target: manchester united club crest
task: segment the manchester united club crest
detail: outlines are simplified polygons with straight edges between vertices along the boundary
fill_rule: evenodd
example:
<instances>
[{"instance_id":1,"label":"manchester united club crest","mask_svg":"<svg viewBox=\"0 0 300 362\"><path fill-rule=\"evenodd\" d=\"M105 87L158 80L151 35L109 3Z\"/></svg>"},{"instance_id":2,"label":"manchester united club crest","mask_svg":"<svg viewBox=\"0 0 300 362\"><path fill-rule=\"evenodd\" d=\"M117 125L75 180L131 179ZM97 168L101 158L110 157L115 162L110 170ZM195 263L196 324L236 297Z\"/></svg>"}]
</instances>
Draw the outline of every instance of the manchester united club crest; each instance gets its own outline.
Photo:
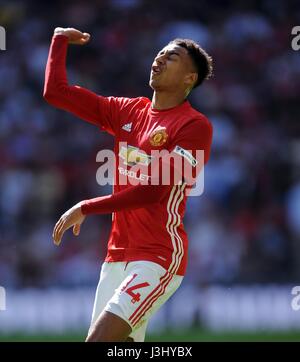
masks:
<instances>
[{"instance_id":1,"label":"manchester united club crest","mask_svg":"<svg viewBox=\"0 0 300 362\"><path fill-rule=\"evenodd\" d=\"M168 135L165 127L160 127L153 131L150 136L150 141L151 145L157 147L162 145L167 141Z\"/></svg>"}]
</instances>

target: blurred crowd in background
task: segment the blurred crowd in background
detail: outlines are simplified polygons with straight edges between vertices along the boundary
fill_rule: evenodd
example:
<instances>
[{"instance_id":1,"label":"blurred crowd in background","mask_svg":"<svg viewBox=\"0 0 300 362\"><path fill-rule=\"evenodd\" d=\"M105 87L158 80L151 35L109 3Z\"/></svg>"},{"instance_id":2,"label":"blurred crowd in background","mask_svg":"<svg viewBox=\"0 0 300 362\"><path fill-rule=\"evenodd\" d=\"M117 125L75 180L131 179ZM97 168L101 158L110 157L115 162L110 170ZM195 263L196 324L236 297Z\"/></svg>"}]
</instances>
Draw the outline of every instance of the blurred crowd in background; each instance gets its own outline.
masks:
<instances>
[{"instance_id":1,"label":"blurred crowd in background","mask_svg":"<svg viewBox=\"0 0 300 362\"><path fill-rule=\"evenodd\" d=\"M42 97L45 66L54 27L74 27L92 34L88 46L69 46L67 66L69 82L83 86L99 94L131 97L146 96L151 98L152 92L148 85L151 64L156 54L164 45L175 37L192 38L205 48L214 59L214 77L192 92L189 99L194 107L208 116L214 126L214 134L211 158L205 169L205 191L201 197L189 197L185 222L190 241L189 262L185 283L197 286L212 284L281 283L299 280L300 274L300 74L300 53L291 48L291 28L300 24L300 6L298 1L174 1L126 0L54 1L0 1L0 25L6 28L7 50L0 53L0 284L6 287L95 286L105 254L111 223L111 215L87 217L78 238L68 231L59 249L52 243L52 228L61 214L81 200L110 193L110 187L100 187L96 181L97 164L96 155L99 150L113 147L113 138L73 116L48 105Z\"/></svg>"}]
</instances>

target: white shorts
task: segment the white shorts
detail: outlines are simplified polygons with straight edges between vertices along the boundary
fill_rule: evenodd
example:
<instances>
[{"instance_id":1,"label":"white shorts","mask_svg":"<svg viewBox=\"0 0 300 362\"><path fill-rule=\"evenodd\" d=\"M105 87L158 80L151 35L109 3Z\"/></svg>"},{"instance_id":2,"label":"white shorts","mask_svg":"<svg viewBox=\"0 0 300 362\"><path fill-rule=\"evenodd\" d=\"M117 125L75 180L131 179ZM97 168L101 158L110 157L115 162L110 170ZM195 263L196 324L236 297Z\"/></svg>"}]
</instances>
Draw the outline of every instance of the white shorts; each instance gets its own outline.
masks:
<instances>
[{"instance_id":1,"label":"white shorts","mask_svg":"<svg viewBox=\"0 0 300 362\"><path fill-rule=\"evenodd\" d=\"M99 283L96 292L91 324L91 328L103 310L108 311L117 315L128 323L132 329L130 336L137 342L143 342L145 338L146 329L150 317L165 303L181 284L184 276L175 275L171 274L159 264L148 261L134 261L132 262L104 262L102 266Z\"/></svg>"}]
</instances>

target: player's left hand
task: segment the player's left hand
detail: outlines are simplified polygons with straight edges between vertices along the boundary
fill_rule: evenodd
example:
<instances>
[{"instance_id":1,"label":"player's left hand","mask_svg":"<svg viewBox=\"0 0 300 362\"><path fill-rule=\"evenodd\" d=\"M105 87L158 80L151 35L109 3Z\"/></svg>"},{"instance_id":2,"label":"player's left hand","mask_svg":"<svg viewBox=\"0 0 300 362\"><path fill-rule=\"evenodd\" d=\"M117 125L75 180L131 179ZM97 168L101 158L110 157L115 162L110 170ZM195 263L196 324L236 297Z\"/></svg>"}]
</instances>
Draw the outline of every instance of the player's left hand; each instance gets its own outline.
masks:
<instances>
[{"instance_id":1,"label":"player's left hand","mask_svg":"<svg viewBox=\"0 0 300 362\"><path fill-rule=\"evenodd\" d=\"M73 227L73 233L75 236L79 236L80 230L81 225L85 219L86 216L82 214L81 207L81 201L63 214L55 225L52 236L55 244L60 245L62 237L66 230L67 230L72 227Z\"/></svg>"}]
</instances>

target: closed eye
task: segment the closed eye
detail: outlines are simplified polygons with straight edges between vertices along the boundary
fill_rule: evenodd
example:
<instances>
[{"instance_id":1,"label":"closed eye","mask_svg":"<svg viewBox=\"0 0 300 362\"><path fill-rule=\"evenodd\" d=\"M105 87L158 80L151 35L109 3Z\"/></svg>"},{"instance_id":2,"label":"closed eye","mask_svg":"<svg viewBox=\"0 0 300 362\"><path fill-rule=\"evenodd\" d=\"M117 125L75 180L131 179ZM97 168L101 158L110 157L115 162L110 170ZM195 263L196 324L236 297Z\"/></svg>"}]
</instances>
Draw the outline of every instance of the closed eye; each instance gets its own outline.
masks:
<instances>
[{"instance_id":1,"label":"closed eye","mask_svg":"<svg viewBox=\"0 0 300 362\"><path fill-rule=\"evenodd\" d=\"M168 58L169 59L173 60L174 59L175 61L176 57L180 57L180 55L175 51L167 51L166 54L167 54ZM162 51L158 53L157 56L158 57L162 56L166 53L164 51Z\"/></svg>"},{"instance_id":2,"label":"closed eye","mask_svg":"<svg viewBox=\"0 0 300 362\"><path fill-rule=\"evenodd\" d=\"M173 60L177 60L179 56L177 55L179 54L173 53L169 53L168 55L168 59Z\"/></svg>"},{"instance_id":3,"label":"closed eye","mask_svg":"<svg viewBox=\"0 0 300 362\"><path fill-rule=\"evenodd\" d=\"M173 51L172 51L168 53L170 57L171 56L174 55L179 57L179 54L177 52Z\"/></svg>"}]
</instances>

